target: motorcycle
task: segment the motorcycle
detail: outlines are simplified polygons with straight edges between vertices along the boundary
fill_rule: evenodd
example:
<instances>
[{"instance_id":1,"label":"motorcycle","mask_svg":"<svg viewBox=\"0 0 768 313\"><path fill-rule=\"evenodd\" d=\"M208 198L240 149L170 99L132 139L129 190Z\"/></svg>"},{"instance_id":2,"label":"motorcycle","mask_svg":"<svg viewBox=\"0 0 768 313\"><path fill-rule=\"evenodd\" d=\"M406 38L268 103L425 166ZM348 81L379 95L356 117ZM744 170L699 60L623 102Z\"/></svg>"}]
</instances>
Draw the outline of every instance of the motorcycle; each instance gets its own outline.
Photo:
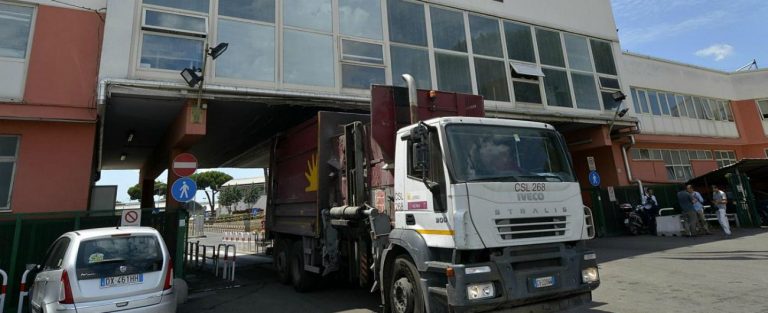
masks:
<instances>
[{"instance_id":1,"label":"motorcycle","mask_svg":"<svg viewBox=\"0 0 768 313\"><path fill-rule=\"evenodd\" d=\"M624 203L619 205L620 209L624 212L624 224L630 234L635 235L639 235L646 232L653 233L654 228L652 224L656 221L651 221L651 223L646 223L644 216L645 209L644 209L643 205L638 205L634 207L628 203Z\"/></svg>"}]
</instances>

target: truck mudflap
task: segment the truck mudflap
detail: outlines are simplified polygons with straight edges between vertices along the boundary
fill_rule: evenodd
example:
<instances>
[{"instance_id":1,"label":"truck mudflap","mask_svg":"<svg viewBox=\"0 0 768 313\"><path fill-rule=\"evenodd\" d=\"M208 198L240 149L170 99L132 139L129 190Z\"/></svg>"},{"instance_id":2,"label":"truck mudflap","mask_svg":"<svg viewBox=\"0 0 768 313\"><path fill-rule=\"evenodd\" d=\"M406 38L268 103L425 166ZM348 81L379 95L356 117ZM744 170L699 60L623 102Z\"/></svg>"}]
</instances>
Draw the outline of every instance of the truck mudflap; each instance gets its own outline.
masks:
<instances>
[{"instance_id":1,"label":"truck mudflap","mask_svg":"<svg viewBox=\"0 0 768 313\"><path fill-rule=\"evenodd\" d=\"M449 278L444 292L432 292L431 297L444 294L446 302L455 312L485 312L490 311L513 312L554 312L591 302L591 291L599 287L599 276L595 273L595 281L584 281L583 270L593 268L597 272L597 264L593 252L586 250L581 243L573 246L560 243L554 244L506 248L492 255L490 262L458 265L451 265L454 277Z\"/></svg>"}]
</instances>

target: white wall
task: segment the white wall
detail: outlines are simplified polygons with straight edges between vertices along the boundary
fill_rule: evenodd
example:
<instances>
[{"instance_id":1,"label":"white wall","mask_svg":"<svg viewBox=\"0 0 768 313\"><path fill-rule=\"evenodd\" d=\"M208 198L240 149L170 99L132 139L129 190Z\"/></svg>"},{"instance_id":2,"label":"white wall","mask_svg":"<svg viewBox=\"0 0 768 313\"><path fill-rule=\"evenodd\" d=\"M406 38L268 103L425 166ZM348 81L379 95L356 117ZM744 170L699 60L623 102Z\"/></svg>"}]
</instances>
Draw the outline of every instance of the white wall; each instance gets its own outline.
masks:
<instances>
[{"instance_id":1,"label":"white wall","mask_svg":"<svg viewBox=\"0 0 768 313\"><path fill-rule=\"evenodd\" d=\"M676 92L686 94L724 99L734 99L734 91L730 76L726 73L644 56L627 53L621 55L623 66L622 79L630 86Z\"/></svg>"},{"instance_id":2,"label":"white wall","mask_svg":"<svg viewBox=\"0 0 768 313\"><path fill-rule=\"evenodd\" d=\"M764 70L745 72L740 72L731 74L735 94L733 100L760 99L768 98L768 69L762 69Z\"/></svg>"},{"instance_id":3,"label":"white wall","mask_svg":"<svg viewBox=\"0 0 768 313\"><path fill-rule=\"evenodd\" d=\"M135 9L139 0L109 0L107 3L107 15L104 34L99 74L99 78L125 78L129 76L129 68L131 55L134 26L134 15Z\"/></svg>"},{"instance_id":4,"label":"white wall","mask_svg":"<svg viewBox=\"0 0 768 313\"><path fill-rule=\"evenodd\" d=\"M455 7L508 19L559 29L614 41L619 41L611 6L609 0L507 0L502 3L491 0L424 0L424 2L441 4Z\"/></svg>"}]
</instances>

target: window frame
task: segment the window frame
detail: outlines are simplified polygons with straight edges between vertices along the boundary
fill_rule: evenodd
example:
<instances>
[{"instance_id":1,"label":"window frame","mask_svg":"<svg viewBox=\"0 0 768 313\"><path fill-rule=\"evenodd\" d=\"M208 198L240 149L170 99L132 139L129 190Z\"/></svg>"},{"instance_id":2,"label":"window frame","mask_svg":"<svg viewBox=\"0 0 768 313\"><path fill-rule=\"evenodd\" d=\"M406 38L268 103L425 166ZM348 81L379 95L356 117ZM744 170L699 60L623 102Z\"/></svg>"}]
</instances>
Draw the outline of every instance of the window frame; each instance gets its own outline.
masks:
<instances>
[{"instance_id":1,"label":"window frame","mask_svg":"<svg viewBox=\"0 0 768 313\"><path fill-rule=\"evenodd\" d=\"M206 65L211 68L207 71L210 75L206 79L216 80L217 82L241 84L244 83L259 86L276 86L281 78L281 72L279 57L280 48L278 38L282 33L278 30L277 19L277 8L278 4L276 0L275 11L275 23L273 23L257 20L234 17L217 14L215 20L215 33L212 33L219 42L219 24L221 20L238 23L242 23L265 27L272 27L274 30L273 34L275 42L274 41L273 57L274 61L273 76L271 81L267 81L219 76L216 74L218 63L215 61L210 62ZM218 13L219 4L217 0L216 9Z\"/></svg>"},{"instance_id":2,"label":"window frame","mask_svg":"<svg viewBox=\"0 0 768 313\"><path fill-rule=\"evenodd\" d=\"M22 75L17 79L20 79L20 92L17 98L12 97L0 96L0 101L19 103L23 101L24 96L26 89L28 70L31 56L31 52L33 45L35 31L38 11L38 6L33 4L11 2L0 0L0 3L14 6L27 7L32 9L32 13L28 36L27 39L27 44L25 48L25 58L4 57L0 57L0 62L23 63L23 70Z\"/></svg>"},{"instance_id":3,"label":"window frame","mask_svg":"<svg viewBox=\"0 0 768 313\"><path fill-rule=\"evenodd\" d=\"M389 68L387 65L387 54L386 47L384 43L369 39L368 40L364 40L359 37L338 36L338 72L340 80L339 83L339 87L344 91L348 91L352 92L357 91L367 91L370 89L364 89L344 86L344 65L348 65L362 67L381 69L384 69L384 82L387 82L387 69ZM353 60L345 60L344 45L344 40L352 42L368 44L380 46L382 55L381 63L368 62Z\"/></svg>"},{"instance_id":4,"label":"window frame","mask_svg":"<svg viewBox=\"0 0 768 313\"><path fill-rule=\"evenodd\" d=\"M0 162L5 163L13 163L10 178L10 182L8 190L8 203L4 205L5 204L0 203L0 212L12 212L12 206L13 190L17 166L19 153L21 142L22 137L19 135L0 135L0 137L16 137L16 143L15 152L14 156L0 156Z\"/></svg>"},{"instance_id":5,"label":"window frame","mask_svg":"<svg viewBox=\"0 0 768 313\"><path fill-rule=\"evenodd\" d=\"M148 7L142 7L141 20L141 29L142 31L146 30L161 33L166 33L191 36L200 36L205 38L211 34L209 21L209 17L198 14L194 14L183 12L174 12L169 10L165 7L155 8L154 6ZM171 28L146 24L147 11L153 11L165 14L177 15L196 18L201 18L204 20L205 30L204 32L200 32L189 30Z\"/></svg>"},{"instance_id":6,"label":"window frame","mask_svg":"<svg viewBox=\"0 0 768 313\"><path fill-rule=\"evenodd\" d=\"M756 105L758 109L758 112L760 112L762 121L768 121L768 99L757 99L759 100L755 100ZM765 105L765 109L764 111L762 105Z\"/></svg>"}]
</instances>

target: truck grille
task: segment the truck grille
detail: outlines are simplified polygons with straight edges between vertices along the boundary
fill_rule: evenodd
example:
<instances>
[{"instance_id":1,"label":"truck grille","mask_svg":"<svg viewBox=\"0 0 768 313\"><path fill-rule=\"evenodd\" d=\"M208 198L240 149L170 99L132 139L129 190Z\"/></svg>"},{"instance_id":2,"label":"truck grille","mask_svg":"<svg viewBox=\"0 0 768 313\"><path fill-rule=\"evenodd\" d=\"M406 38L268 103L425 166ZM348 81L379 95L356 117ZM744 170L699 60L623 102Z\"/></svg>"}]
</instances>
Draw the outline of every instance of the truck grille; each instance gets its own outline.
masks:
<instances>
[{"instance_id":1,"label":"truck grille","mask_svg":"<svg viewBox=\"0 0 768 313\"><path fill-rule=\"evenodd\" d=\"M499 234L503 240L534 238L558 236L564 236L567 229L566 226L566 216L555 216L553 217L519 218L505 219L496 219L495 221Z\"/></svg>"}]
</instances>

